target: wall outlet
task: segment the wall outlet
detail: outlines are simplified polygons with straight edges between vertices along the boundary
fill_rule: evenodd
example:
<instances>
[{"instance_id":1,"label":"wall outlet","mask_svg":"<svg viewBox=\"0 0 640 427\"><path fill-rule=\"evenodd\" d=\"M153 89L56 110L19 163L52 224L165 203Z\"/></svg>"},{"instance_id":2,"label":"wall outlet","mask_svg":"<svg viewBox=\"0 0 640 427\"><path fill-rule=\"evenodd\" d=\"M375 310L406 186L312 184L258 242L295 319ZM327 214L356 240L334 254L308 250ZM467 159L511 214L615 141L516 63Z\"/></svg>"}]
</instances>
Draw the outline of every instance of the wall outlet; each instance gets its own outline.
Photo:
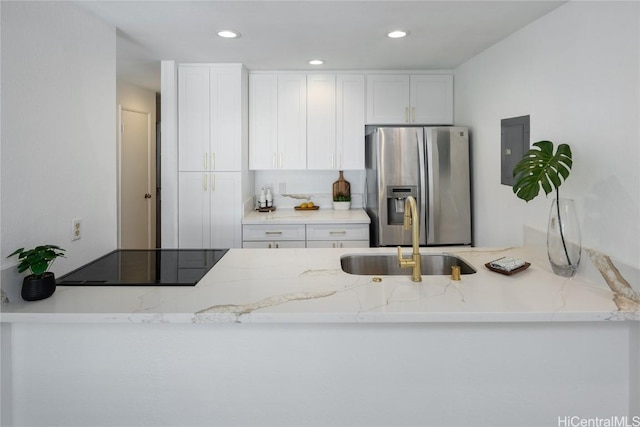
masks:
<instances>
[{"instance_id":1,"label":"wall outlet","mask_svg":"<svg viewBox=\"0 0 640 427\"><path fill-rule=\"evenodd\" d=\"M72 236L71 240L73 241L81 239L82 235L82 223L80 219L74 219L72 222Z\"/></svg>"}]
</instances>

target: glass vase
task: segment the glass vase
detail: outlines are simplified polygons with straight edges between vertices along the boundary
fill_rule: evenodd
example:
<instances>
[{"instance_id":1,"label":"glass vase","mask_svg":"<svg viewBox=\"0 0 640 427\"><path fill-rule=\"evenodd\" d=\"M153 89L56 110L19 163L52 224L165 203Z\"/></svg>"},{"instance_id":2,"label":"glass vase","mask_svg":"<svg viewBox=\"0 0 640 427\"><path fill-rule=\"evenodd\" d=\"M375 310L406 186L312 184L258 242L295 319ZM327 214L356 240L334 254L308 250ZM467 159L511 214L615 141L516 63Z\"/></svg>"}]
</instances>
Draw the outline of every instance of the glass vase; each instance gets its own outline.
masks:
<instances>
[{"instance_id":1,"label":"glass vase","mask_svg":"<svg viewBox=\"0 0 640 427\"><path fill-rule=\"evenodd\" d=\"M581 234L574 201L570 199L554 199L550 210L547 237L547 248L548 256L553 272L559 276L568 277L574 276L579 266L581 255Z\"/></svg>"}]
</instances>

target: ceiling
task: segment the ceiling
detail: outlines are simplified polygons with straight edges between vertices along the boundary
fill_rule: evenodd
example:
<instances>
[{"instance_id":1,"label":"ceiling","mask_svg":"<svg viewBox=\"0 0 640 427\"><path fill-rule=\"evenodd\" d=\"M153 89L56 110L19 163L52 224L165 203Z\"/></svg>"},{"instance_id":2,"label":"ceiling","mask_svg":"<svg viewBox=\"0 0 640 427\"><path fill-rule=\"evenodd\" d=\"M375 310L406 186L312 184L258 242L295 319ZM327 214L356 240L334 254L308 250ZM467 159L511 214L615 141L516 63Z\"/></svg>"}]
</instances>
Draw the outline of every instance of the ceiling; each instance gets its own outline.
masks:
<instances>
[{"instance_id":1,"label":"ceiling","mask_svg":"<svg viewBox=\"0 0 640 427\"><path fill-rule=\"evenodd\" d=\"M159 92L160 88L160 60L174 60L181 62L241 62L251 70L379 70L390 69L407 70L418 69L441 70L454 68L526 25L562 5L565 1L442 1L323 0L275 1L270 0L158 1L75 1L77 5L117 28L117 77ZM238 39L222 39L216 35L217 30L230 28L242 33ZM409 30L409 36L403 39L386 38L386 32L399 28ZM310 66L307 61L319 57L327 62L321 66Z\"/></svg>"}]
</instances>

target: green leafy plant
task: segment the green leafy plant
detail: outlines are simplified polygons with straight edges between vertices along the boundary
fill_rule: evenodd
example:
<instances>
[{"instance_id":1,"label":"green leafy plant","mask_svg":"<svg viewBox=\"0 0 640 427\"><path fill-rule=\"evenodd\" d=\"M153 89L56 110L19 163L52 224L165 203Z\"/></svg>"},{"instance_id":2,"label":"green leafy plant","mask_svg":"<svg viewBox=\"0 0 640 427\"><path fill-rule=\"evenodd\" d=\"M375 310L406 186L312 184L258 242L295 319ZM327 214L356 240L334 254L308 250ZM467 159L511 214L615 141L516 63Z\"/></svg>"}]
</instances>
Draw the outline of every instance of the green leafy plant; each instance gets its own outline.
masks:
<instances>
[{"instance_id":1,"label":"green leafy plant","mask_svg":"<svg viewBox=\"0 0 640 427\"><path fill-rule=\"evenodd\" d=\"M7 258L17 255L19 260L18 268L18 272L21 273L28 270L37 278L41 278L49 269L57 257L64 257L64 249L54 245L41 245L29 250L22 248L18 249L10 255Z\"/></svg>"},{"instance_id":2,"label":"green leafy plant","mask_svg":"<svg viewBox=\"0 0 640 427\"><path fill-rule=\"evenodd\" d=\"M344 193L338 192L334 197L333 201L338 202L350 202L351 200L351 196Z\"/></svg>"},{"instance_id":3,"label":"green leafy plant","mask_svg":"<svg viewBox=\"0 0 640 427\"><path fill-rule=\"evenodd\" d=\"M546 196L555 189L557 211L560 233L565 254L569 265L572 264L566 247L559 207L559 187L568 178L573 163L571 150L569 144L559 144L555 153L553 142L545 140L533 144L534 148L528 151L514 168L513 173L515 180L513 191L517 197L528 202L538 196L542 187Z\"/></svg>"}]
</instances>

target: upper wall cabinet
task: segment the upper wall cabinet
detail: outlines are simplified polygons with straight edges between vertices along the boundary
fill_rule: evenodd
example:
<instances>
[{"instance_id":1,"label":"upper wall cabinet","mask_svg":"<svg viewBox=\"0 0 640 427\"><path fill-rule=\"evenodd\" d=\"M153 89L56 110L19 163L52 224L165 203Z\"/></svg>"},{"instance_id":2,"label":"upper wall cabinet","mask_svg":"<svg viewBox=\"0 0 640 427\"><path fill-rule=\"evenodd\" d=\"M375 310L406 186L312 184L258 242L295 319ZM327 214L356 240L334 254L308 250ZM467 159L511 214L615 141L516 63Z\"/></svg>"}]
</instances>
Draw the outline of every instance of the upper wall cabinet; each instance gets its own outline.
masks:
<instances>
[{"instance_id":1,"label":"upper wall cabinet","mask_svg":"<svg viewBox=\"0 0 640 427\"><path fill-rule=\"evenodd\" d=\"M366 123L371 124L411 124L444 125L453 124L453 75L425 74L415 75L397 74L367 75L367 110Z\"/></svg>"},{"instance_id":2,"label":"upper wall cabinet","mask_svg":"<svg viewBox=\"0 0 640 427\"><path fill-rule=\"evenodd\" d=\"M346 74L307 75L307 168L325 170L364 169L364 136L365 114L365 86L364 75Z\"/></svg>"},{"instance_id":3,"label":"upper wall cabinet","mask_svg":"<svg viewBox=\"0 0 640 427\"><path fill-rule=\"evenodd\" d=\"M178 163L179 171L238 171L242 170L241 155L242 113L241 109L242 91L242 67L238 65L227 65L185 64L178 67Z\"/></svg>"},{"instance_id":4,"label":"upper wall cabinet","mask_svg":"<svg viewBox=\"0 0 640 427\"><path fill-rule=\"evenodd\" d=\"M249 78L249 169L306 169L306 74L268 74L251 74Z\"/></svg>"},{"instance_id":5,"label":"upper wall cabinet","mask_svg":"<svg viewBox=\"0 0 640 427\"><path fill-rule=\"evenodd\" d=\"M321 170L364 169L365 80L364 75L348 74L290 74L257 73L250 75L250 96L249 107L250 123L249 138L250 154L249 159L250 169L312 169Z\"/></svg>"}]
</instances>

